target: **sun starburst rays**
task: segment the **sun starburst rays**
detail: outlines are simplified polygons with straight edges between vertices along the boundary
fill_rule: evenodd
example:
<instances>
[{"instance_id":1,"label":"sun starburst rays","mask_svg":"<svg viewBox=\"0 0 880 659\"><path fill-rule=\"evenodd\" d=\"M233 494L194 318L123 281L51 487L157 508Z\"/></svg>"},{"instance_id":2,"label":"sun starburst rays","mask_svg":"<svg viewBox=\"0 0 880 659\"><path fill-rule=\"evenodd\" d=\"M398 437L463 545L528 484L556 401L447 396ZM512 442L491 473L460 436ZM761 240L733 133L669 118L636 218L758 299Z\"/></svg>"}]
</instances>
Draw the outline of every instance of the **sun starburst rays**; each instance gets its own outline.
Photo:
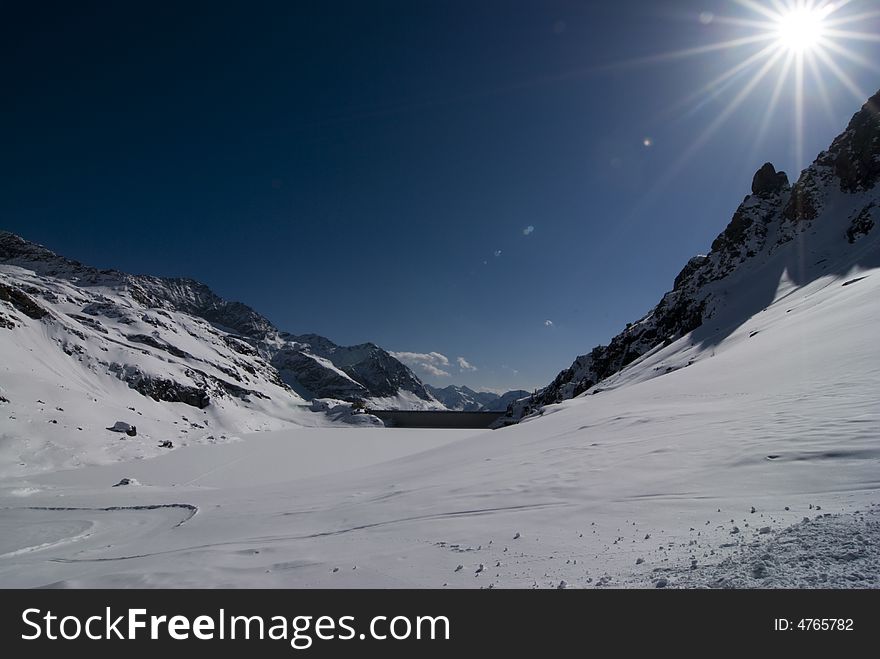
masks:
<instances>
[{"instance_id":1,"label":"sun starburst rays","mask_svg":"<svg viewBox=\"0 0 880 659\"><path fill-rule=\"evenodd\" d=\"M880 30L871 22L880 20L880 11L874 9L874 0L734 0L732 15L726 16L705 12L694 18L720 38L688 48L630 59L603 66L601 70L612 71L691 59L716 57L727 65L692 92L656 113L652 121L692 124L699 113L711 113L706 124L686 143L682 145L673 161L665 164L663 173L655 178L639 203L639 210L648 207L662 190L669 186L698 152L708 144L733 116L766 88L767 97L757 100L751 112L756 115L758 125L743 156L750 167L764 157L771 128L780 125L778 111L786 114L792 137L791 152L795 179L805 166L805 131L809 128L810 108L815 105L835 128L841 119L834 103L843 89L862 103L869 96L840 64L845 62L850 72L856 67L869 71L880 71L880 58L871 43L880 42ZM788 16L798 12L813 12L819 21L805 47L793 47L780 36L780 26L785 24Z\"/></svg>"},{"instance_id":2,"label":"sun starburst rays","mask_svg":"<svg viewBox=\"0 0 880 659\"><path fill-rule=\"evenodd\" d=\"M879 60L861 55L866 43L880 43L880 33L866 30L866 23L880 18L880 11L868 8L858 0L732 0L740 8L739 15L713 16L705 22L725 38L690 48L656 55L629 62L647 64L719 53L744 53L742 59L702 85L670 109L674 112L686 109L685 116L698 111L709 101L729 92L734 96L713 119L707 129L683 155L687 158L709 138L776 68L768 103L763 106L761 123L753 150L757 149L767 133L771 118L786 97L790 98L794 144L792 149L796 166L804 168L804 132L806 128L807 105L813 98L829 118L834 116L828 82L836 82L835 89L844 89L863 102L867 95L840 64L854 65L870 71L880 72Z\"/></svg>"}]
</instances>

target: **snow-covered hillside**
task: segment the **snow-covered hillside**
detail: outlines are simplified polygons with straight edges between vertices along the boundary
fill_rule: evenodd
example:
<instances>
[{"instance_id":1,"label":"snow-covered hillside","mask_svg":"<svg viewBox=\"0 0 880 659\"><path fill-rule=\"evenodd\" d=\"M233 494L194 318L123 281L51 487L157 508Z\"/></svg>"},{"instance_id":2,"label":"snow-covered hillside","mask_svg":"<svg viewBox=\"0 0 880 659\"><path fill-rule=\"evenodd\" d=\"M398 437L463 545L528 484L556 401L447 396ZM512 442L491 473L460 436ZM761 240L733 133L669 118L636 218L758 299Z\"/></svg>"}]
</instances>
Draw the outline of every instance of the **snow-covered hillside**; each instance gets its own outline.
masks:
<instances>
[{"instance_id":1,"label":"snow-covered hillside","mask_svg":"<svg viewBox=\"0 0 880 659\"><path fill-rule=\"evenodd\" d=\"M691 364L711 352L735 330L752 321L788 287L796 289L829 274L840 275L880 265L875 227L880 218L880 91L852 119L846 130L802 173L795 185L789 185L788 177L767 162L754 176L751 195L745 198L725 230L714 241L708 254L692 258L675 279L674 286L650 313L629 325L606 346L598 346L580 357L545 388L512 408L509 421L514 421L547 405L612 385L608 381L619 383L656 377ZM657 362L648 356L693 331L694 348L680 361Z\"/></svg>"},{"instance_id":2,"label":"snow-covered hillside","mask_svg":"<svg viewBox=\"0 0 880 659\"><path fill-rule=\"evenodd\" d=\"M57 302L53 287L77 292L86 305L75 319L82 325L82 314L92 318L86 324L93 328L101 325L102 319L123 319L121 324L150 313L178 312L209 323L235 351L254 352L271 365L270 379L281 380L305 398L332 398L353 401L387 399L412 400L413 409L442 409L410 370L384 350L372 343L344 348L316 334L297 336L277 330L270 321L242 303L224 300L212 292L205 284L189 279L131 275L113 270L98 270L57 255L47 249L0 230L0 272L4 275L9 294L2 299L7 315L29 315L8 295L15 294L37 309ZM39 313L31 320L56 320L56 314ZM74 311L72 307L63 311L68 317Z\"/></svg>"},{"instance_id":3,"label":"snow-covered hillside","mask_svg":"<svg viewBox=\"0 0 880 659\"><path fill-rule=\"evenodd\" d=\"M66 259L9 233L0 232L0 432L0 475L113 460L146 457L161 453L160 441L178 446L196 442L221 442L242 433L283 428L293 424L309 426L327 424L329 405L309 405L308 399L334 400L337 411L329 416L334 421L375 424L376 418L339 413L341 401L361 400L377 408L442 409L411 371L375 344L345 348L315 335L297 337L280 332L266 319L243 304L222 300L204 285L191 280L133 276L111 270L100 271ZM133 438L108 430L118 421L135 426L137 433Z\"/></svg>"}]
</instances>

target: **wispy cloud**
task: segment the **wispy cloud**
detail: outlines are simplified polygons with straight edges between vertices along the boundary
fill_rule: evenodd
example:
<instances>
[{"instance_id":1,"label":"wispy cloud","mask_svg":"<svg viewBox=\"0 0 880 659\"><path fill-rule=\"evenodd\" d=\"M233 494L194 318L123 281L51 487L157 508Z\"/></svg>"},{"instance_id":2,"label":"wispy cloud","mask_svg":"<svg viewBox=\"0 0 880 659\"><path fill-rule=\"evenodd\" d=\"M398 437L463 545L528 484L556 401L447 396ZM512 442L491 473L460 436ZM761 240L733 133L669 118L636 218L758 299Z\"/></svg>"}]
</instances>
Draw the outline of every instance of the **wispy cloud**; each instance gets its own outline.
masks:
<instances>
[{"instance_id":1,"label":"wispy cloud","mask_svg":"<svg viewBox=\"0 0 880 659\"><path fill-rule=\"evenodd\" d=\"M527 236L534 232L535 228L534 226L530 225L523 229L523 235Z\"/></svg>"},{"instance_id":2,"label":"wispy cloud","mask_svg":"<svg viewBox=\"0 0 880 659\"><path fill-rule=\"evenodd\" d=\"M498 249L499 250L495 250L494 255L496 257L500 257L502 253L502 250Z\"/></svg>"},{"instance_id":3,"label":"wispy cloud","mask_svg":"<svg viewBox=\"0 0 880 659\"><path fill-rule=\"evenodd\" d=\"M450 373L429 363L423 363L419 364L419 368L423 371L432 375L436 377L450 377Z\"/></svg>"},{"instance_id":4,"label":"wispy cloud","mask_svg":"<svg viewBox=\"0 0 880 659\"><path fill-rule=\"evenodd\" d=\"M456 361L457 361L459 368L463 371L477 371L478 369L467 361L464 357L459 356Z\"/></svg>"},{"instance_id":5,"label":"wispy cloud","mask_svg":"<svg viewBox=\"0 0 880 659\"><path fill-rule=\"evenodd\" d=\"M450 373L443 368L450 365L449 359L441 353L437 352L420 353L412 352L390 352L391 355L409 367L437 377L449 377Z\"/></svg>"}]
</instances>

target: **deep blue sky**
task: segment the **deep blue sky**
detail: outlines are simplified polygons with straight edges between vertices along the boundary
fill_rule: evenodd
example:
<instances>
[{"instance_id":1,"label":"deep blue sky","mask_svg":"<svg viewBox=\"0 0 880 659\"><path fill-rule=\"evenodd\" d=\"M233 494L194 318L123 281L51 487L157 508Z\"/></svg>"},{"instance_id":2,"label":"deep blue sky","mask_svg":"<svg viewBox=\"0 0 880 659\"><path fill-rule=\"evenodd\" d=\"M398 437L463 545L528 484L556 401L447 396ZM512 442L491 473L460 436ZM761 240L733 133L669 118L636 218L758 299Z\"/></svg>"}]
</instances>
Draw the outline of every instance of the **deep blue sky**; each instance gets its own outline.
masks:
<instances>
[{"instance_id":1,"label":"deep blue sky","mask_svg":"<svg viewBox=\"0 0 880 659\"><path fill-rule=\"evenodd\" d=\"M780 66L776 66L715 132L699 140L762 64L734 76L712 96L688 97L765 44L648 61L639 58L756 34L760 28L729 24L721 17L762 18L730 0L496 1L356 2L200 3L4 3L0 13L0 226L88 264L141 273L194 277L226 297L245 301L289 332L317 332L343 344L373 341L392 351L445 354L447 378L415 371L433 384L463 383L500 389L541 387L570 362L651 309L690 255L706 251L747 192L753 173L767 159L789 172L797 170L791 73L763 137L759 137ZM807 163L839 133L862 102L823 65L828 104L810 75L805 86L803 149ZM880 88L880 73L834 54L838 66L865 95ZM877 41L842 41L851 52L879 62ZM878 8L869 0L854 0L838 14L853 15ZM877 18L866 18L840 29L880 33ZM479 370L461 372L459 355Z\"/></svg>"}]
</instances>

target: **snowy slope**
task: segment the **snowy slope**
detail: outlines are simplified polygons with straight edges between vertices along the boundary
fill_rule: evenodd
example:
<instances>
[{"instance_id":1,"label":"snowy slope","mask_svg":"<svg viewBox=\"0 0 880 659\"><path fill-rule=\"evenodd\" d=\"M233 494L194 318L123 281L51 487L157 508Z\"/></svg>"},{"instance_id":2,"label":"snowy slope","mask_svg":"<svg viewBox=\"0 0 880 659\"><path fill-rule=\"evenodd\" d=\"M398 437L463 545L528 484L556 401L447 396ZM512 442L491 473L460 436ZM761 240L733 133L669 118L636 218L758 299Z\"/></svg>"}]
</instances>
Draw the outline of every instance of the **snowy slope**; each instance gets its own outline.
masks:
<instances>
[{"instance_id":1,"label":"snowy slope","mask_svg":"<svg viewBox=\"0 0 880 659\"><path fill-rule=\"evenodd\" d=\"M53 286L65 289L68 298L87 300L83 309L66 308L63 313L100 331L105 318L127 324L133 319L155 313L176 312L205 321L222 334L229 347L244 354L255 353L270 365L262 373L278 384L283 382L303 398L327 398L369 402L375 399L414 400L414 409L442 409L410 370L384 350L373 344L343 347L315 334L296 336L280 331L267 319L246 305L221 299L202 283L189 279L131 275L113 270L98 270L57 255L42 246L30 243L10 233L0 231L0 270L6 273L8 291L29 298L23 288L30 288L48 303L55 304ZM7 313L18 313L11 299L4 300ZM141 341L153 342L150 327ZM40 300L30 300L40 310ZM56 315L44 316L51 321Z\"/></svg>"},{"instance_id":2,"label":"snowy slope","mask_svg":"<svg viewBox=\"0 0 880 659\"><path fill-rule=\"evenodd\" d=\"M200 319L172 310L143 307L125 291L113 286L81 287L60 278L48 278L14 266L0 266L0 288L20 297L18 308L34 307L30 317L11 303L2 308L0 335L0 397L0 475L157 455L165 450L158 443L169 440L175 445L222 442L242 433L287 427L292 424L315 425L327 422L309 411L306 402L283 385L276 372L252 347ZM137 427L136 437L106 430L119 420Z\"/></svg>"},{"instance_id":3,"label":"snowy slope","mask_svg":"<svg viewBox=\"0 0 880 659\"><path fill-rule=\"evenodd\" d=\"M345 349L315 334L297 338L280 332L266 319L242 303L221 300L208 287L192 280L134 276L111 270L97 270L59 256L9 233L0 232L0 431L0 475L150 456L163 452L159 442L171 441L173 446L222 441L243 433L302 425L325 425L330 421L374 425L377 418L340 413L339 402L357 400L383 408L442 409L408 368L372 343ZM137 427L135 438L107 430L119 420ZM307 399L334 399L336 410L328 416L330 406L309 406Z\"/></svg>"},{"instance_id":4,"label":"snowy slope","mask_svg":"<svg viewBox=\"0 0 880 659\"><path fill-rule=\"evenodd\" d=\"M692 258L675 279L674 286L648 315L630 324L606 346L599 346L579 357L549 385L511 410L511 423L545 405L577 396L588 390L606 388L605 380L627 369L626 376L613 378L616 383L654 377L684 366L703 355L785 293L805 285L826 274L838 274L880 266L875 225L880 219L880 92L855 115L844 133L791 185L786 175L767 163L755 174L751 195L747 196L726 228L713 243L708 254ZM695 347L684 361L647 366L641 363L644 356L693 331Z\"/></svg>"},{"instance_id":5,"label":"snowy slope","mask_svg":"<svg viewBox=\"0 0 880 659\"><path fill-rule=\"evenodd\" d=\"M376 346L355 351L324 342L349 358L338 367L330 358L313 354L308 343L281 334L264 318L243 304L226 302L197 281L128 275L114 271L99 271L65 259L8 233L0 233L0 416L0 476L63 467L153 456L169 449L159 444L170 441L173 448L189 444L223 442L243 433L300 425L313 426L339 422L374 426L379 420L365 415L342 414L341 399L359 399L388 408L440 408L409 370ZM325 399L337 399L332 414L330 406L310 406L300 392L313 399L317 391ZM118 420L136 427L135 437L109 430ZM287 380L313 385L311 390L291 388ZM290 368L294 356L309 366Z\"/></svg>"}]
</instances>

